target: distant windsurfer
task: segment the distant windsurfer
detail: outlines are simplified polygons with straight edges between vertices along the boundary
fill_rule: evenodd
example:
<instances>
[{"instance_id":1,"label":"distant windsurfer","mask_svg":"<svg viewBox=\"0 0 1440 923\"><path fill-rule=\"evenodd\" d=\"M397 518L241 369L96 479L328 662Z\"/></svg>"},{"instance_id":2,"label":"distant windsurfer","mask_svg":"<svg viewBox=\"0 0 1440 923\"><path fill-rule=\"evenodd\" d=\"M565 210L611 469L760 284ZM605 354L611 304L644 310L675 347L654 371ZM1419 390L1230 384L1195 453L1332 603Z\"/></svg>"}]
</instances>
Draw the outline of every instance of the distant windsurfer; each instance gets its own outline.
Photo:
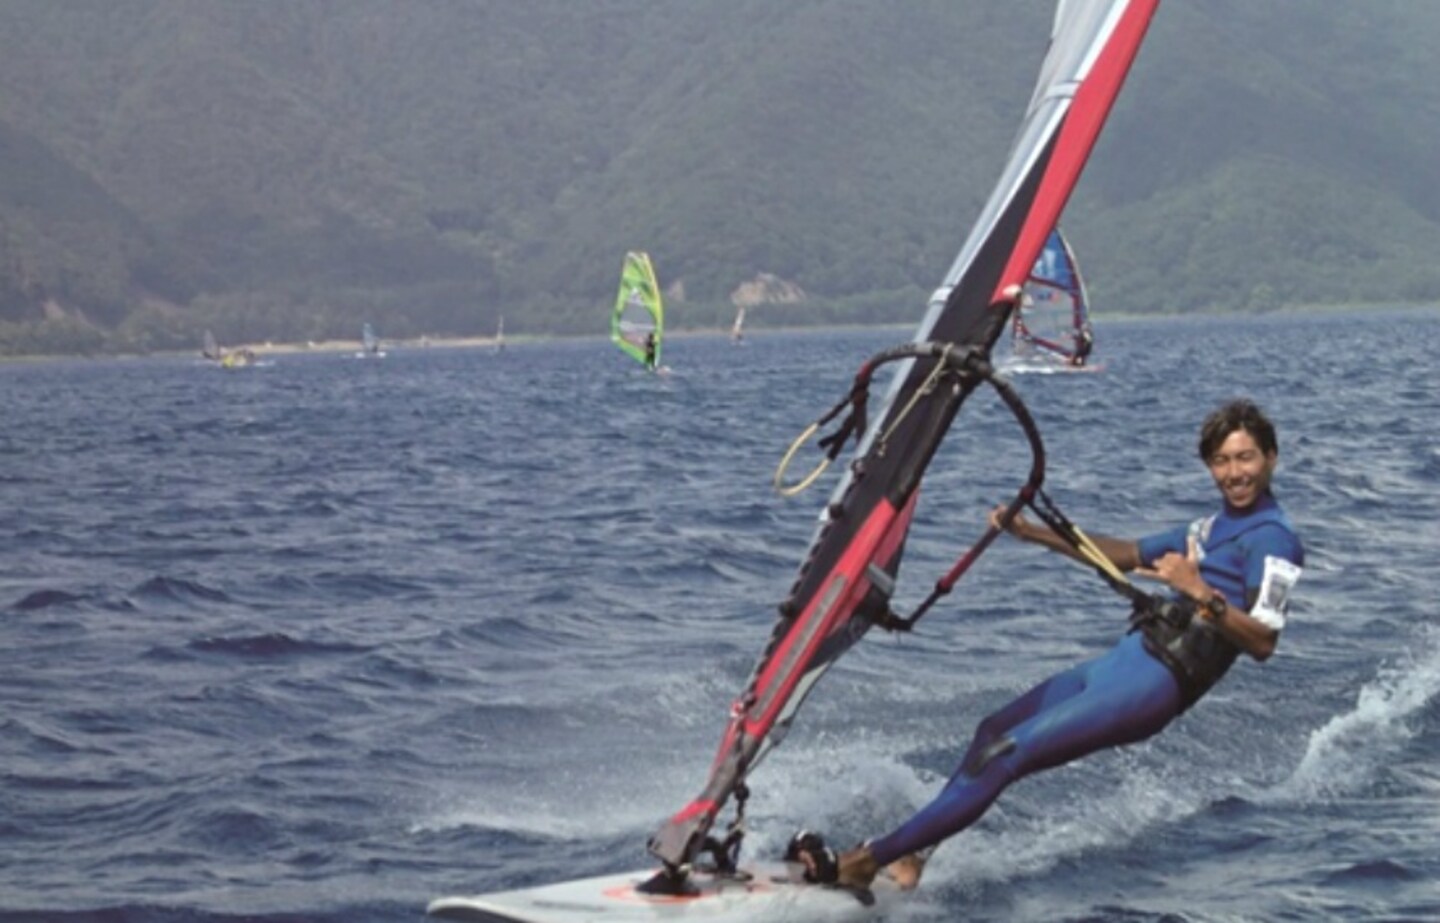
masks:
<instances>
[{"instance_id":1,"label":"distant windsurfer","mask_svg":"<svg viewBox=\"0 0 1440 923\"><path fill-rule=\"evenodd\" d=\"M240 347L235 350L223 353L220 359L220 364L225 368L242 368L255 364L258 358L255 352L247 347Z\"/></svg>"},{"instance_id":2,"label":"distant windsurfer","mask_svg":"<svg viewBox=\"0 0 1440 923\"><path fill-rule=\"evenodd\" d=\"M1088 357L1093 347L1093 334L1091 328L1087 325L1082 327L1076 336L1075 351L1069 363L1076 368L1084 367Z\"/></svg>"},{"instance_id":3,"label":"distant windsurfer","mask_svg":"<svg viewBox=\"0 0 1440 923\"><path fill-rule=\"evenodd\" d=\"M904 887L917 884L927 851L976 822L1009 784L1034 772L1065 764L1101 749L1138 742L1158 733L1218 681L1241 651L1262 662L1270 656L1285 624L1289 591L1300 575L1304 555L1301 541L1269 489L1279 450L1273 425L1253 402L1235 399L1207 416L1200 431L1199 451L1224 501L1217 514L1136 541L1091 535L1091 539L1121 569L1153 577L1169 585L1170 595L1136 607L1131 630L1107 653L1047 679L980 723L966 754L940 795L894 831L836 856L811 833L796 838L791 848L818 879L864 889L883 868ZM1077 558L1073 547L1047 527L1016 516L1007 530L1015 537ZM989 515L991 525L999 527L1004 506Z\"/></svg>"},{"instance_id":4,"label":"distant windsurfer","mask_svg":"<svg viewBox=\"0 0 1440 923\"><path fill-rule=\"evenodd\" d=\"M657 340L655 333L653 331L646 334L644 341L644 364L647 370L653 371L656 366Z\"/></svg>"}]
</instances>

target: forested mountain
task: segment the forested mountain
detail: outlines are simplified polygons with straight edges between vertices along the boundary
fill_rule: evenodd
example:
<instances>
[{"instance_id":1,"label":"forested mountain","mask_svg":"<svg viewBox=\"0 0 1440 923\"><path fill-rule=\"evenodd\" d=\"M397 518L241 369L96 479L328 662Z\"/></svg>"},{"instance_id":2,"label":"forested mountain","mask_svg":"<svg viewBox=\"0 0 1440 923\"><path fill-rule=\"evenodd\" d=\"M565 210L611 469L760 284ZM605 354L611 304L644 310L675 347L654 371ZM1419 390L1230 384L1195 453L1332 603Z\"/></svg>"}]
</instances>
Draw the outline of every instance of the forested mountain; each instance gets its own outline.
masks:
<instances>
[{"instance_id":1,"label":"forested mountain","mask_svg":"<svg viewBox=\"0 0 1440 923\"><path fill-rule=\"evenodd\" d=\"M489 333L501 313L513 332L599 331L627 248L650 250L680 325L724 324L735 289L765 272L800 288L808 298L751 311L752 325L913 318L945 271L995 179L1032 87L1053 14L1052 0L911 0L893 5L864 0L547 0L414 3L396 0L0 0L0 352L192 346L206 325L227 341L355 336L363 319L390 335ZM1440 57L1440 5L1396 0L1216 0L1171 3L1162 9L1064 220L1100 311L1265 310L1299 303L1440 301Z\"/></svg>"}]
</instances>

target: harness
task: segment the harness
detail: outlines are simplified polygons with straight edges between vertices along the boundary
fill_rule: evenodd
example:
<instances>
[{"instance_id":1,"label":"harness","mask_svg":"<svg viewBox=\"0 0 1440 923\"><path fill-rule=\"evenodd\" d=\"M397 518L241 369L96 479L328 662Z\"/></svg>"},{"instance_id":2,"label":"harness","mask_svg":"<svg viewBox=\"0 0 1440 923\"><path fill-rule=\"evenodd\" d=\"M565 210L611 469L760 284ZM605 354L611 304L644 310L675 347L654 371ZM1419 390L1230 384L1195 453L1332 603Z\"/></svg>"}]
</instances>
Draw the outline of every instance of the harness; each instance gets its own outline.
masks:
<instances>
[{"instance_id":1,"label":"harness","mask_svg":"<svg viewBox=\"0 0 1440 923\"><path fill-rule=\"evenodd\" d=\"M1142 631L1145 649L1169 669L1180 686L1184 709L1188 709L1224 675L1241 651L1208 620L1197 617L1198 604L1188 598L1174 598L1149 594L1137 601L1130 617L1131 631Z\"/></svg>"}]
</instances>

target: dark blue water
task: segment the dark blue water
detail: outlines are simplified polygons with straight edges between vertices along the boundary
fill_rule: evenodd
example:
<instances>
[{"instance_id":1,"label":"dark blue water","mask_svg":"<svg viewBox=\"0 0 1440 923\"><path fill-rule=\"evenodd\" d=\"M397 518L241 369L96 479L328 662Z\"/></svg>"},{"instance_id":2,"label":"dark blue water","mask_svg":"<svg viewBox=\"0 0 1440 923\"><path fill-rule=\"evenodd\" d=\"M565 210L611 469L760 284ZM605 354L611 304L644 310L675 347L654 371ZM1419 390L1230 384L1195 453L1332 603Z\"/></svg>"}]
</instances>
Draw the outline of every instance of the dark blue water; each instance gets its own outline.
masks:
<instances>
[{"instance_id":1,"label":"dark blue water","mask_svg":"<svg viewBox=\"0 0 1440 923\"><path fill-rule=\"evenodd\" d=\"M784 501L768 485L786 442L842 394L857 363L907 332L873 331L673 340L670 377L645 376L602 340L514 346L507 351L397 350L380 363L339 356L279 356L271 367L228 373L187 360L0 365L0 919L87 921L419 921L429 898L643 867L645 835L699 790L728 709L766 638L829 485ZM1104 754L1016 785L980 824L940 849L903 920L1415 920L1440 918L1440 530L1439 313L1102 323L1102 374L1017 377L1049 440L1051 494L1084 527L1122 535L1146 533L1207 511L1216 495L1193 450L1199 417L1223 397L1254 394L1281 426L1279 492L1309 545L1309 567L1279 653L1268 664L1241 663L1207 700L1149 744ZM936 791L982 716L1052 671L1107 648L1123 628L1123 605L1091 575L1057 557L1004 540L910 638L871 636L823 681L787 742L753 775L751 850L772 855L801 823L846 843L886 831ZM1023 480L1026 448L997 401L968 404L929 478L900 593L912 604L981 529L984 512Z\"/></svg>"}]
</instances>

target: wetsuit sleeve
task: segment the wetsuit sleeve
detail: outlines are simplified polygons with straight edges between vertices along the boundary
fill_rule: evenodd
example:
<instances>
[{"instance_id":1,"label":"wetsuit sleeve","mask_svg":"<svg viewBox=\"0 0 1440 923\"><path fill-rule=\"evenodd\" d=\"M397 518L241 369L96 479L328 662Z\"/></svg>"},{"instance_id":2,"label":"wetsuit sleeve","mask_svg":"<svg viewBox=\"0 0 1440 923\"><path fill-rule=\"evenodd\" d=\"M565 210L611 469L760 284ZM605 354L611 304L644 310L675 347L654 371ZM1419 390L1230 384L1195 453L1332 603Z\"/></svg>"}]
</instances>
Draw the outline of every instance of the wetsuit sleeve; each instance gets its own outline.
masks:
<instances>
[{"instance_id":1,"label":"wetsuit sleeve","mask_svg":"<svg viewBox=\"0 0 1440 923\"><path fill-rule=\"evenodd\" d=\"M1183 554L1187 551L1186 544L1189 526L1183 525L1169 530L1139 539L1137 543L1140 561L1144 567L1151 567L1157 559L1168 553L1174 552Z\"/></svg>"},{"instance_id":2,"label":"wetsuit sleeve","mask_svg":"<svg viewBox=\"0 0 1440 923\"><path fill-rule=\"evenodd\" d=\"M1283 629L1287 618L1290 591L1301 576L1304 559L1303 549L1297 537L1287 529L1272 525L1259 528L1250 535L1246 544L1245 591L1250 615L1258 621L1277 632Z\"/></svg>"}]
</instances>

